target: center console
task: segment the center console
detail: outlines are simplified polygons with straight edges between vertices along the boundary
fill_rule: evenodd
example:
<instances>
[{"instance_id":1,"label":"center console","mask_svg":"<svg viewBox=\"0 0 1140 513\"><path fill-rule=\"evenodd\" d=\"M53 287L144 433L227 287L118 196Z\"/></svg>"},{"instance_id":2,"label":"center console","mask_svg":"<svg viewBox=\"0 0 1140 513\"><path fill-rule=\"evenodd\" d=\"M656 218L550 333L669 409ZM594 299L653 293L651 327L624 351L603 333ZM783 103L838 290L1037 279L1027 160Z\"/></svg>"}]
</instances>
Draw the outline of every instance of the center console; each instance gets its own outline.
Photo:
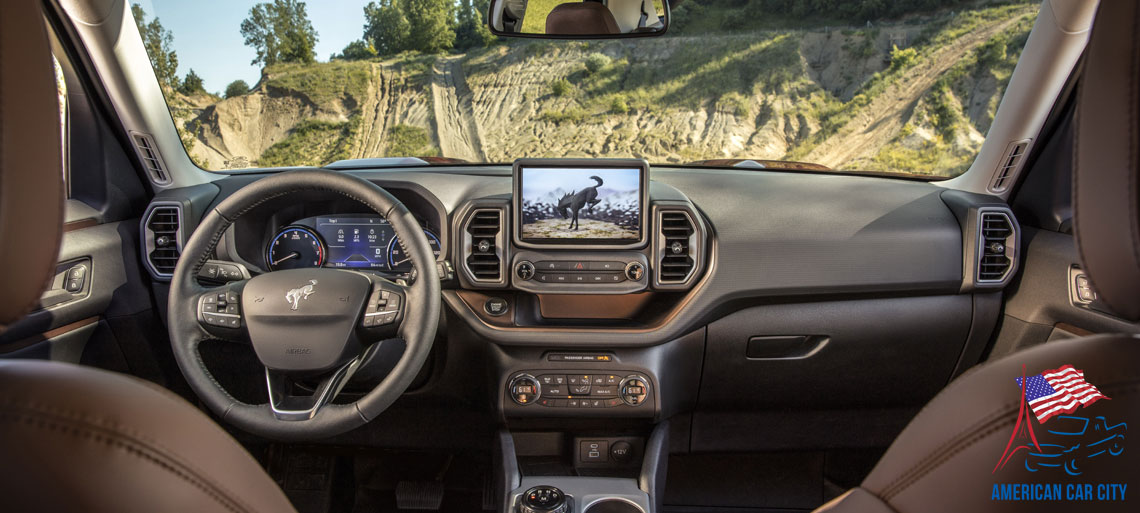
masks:
<instances>
[{"instance_id":1,"label":"center console","mask_svg":"<svg viewBox=\"0 0 1140 513\"><path fill-rule=\"evenodd\" d=\"M635 334L654 329L680 309L705 272L709 251L709 230L697 208L678 190L651 181L648 163L633 159L525 159L514 162L512 195L484 197L462 205L455 213L454 239L461 288L443 293L446 301L488 344L496 407L506 427L500 435L502 479L500 511L515 513L653 513L665 472L668 418L694 404L704 345L704 332L680 333L671 343L640 347L636 344L614 344L608 334ZM560 342L563 331L591 338L571 345Z\"/></svg>"}]
</instances>

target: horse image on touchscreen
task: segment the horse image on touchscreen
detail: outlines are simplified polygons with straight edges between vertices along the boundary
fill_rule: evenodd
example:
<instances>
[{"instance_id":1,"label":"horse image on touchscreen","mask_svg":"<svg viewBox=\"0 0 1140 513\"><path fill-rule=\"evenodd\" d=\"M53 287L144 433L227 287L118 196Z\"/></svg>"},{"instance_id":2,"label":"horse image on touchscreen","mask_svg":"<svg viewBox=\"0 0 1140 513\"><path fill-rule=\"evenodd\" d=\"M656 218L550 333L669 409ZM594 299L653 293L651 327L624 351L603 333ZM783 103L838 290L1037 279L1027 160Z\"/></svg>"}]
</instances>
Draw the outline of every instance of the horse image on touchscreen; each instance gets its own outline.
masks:
<instances>
[{"instance_id":1,"label":"horse image on touchscreen","mask_svg":"<svg viewBox=\"0 0 1140 513\"><path fill-rule=\"evenodd\" d=\"M602 168L525 168L521 176L521 238L530 240L557 239L640 240L641 213L641 186L640 169Z\"/></svg>"}]
</instances>

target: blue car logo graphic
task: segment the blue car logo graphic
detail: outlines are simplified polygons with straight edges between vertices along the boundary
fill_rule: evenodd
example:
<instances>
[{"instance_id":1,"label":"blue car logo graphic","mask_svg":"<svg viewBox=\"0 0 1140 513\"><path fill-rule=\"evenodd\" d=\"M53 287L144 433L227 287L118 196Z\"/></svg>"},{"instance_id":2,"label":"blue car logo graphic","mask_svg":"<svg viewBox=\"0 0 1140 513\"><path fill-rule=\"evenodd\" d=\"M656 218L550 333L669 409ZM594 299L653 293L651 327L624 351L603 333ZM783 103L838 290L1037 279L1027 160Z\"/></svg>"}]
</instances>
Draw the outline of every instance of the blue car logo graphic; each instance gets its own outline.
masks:
<instances>
[{"instance_id":1,"label":"blue car logo graphic","mask_svg":"<svg viewBox=\"0 0 1140 513\"><path fill-rule=\"evenodd\" d=\"M1042 469L1062 468L1071 476L1081 475L1081 465L1085 459L1113 457L1119 455L1125 450L1123 446L1127 424L1121 423L1109 426L1104 416L1099 416L1094 419L1079 416L1061 415L1056 418L1058 424L1048 432L1062 438L1059 444L1039 443L1040 453L1031 449L1028 453L1025 462L1026 469L1034 473Z\"/></svg>"}]
</instances>

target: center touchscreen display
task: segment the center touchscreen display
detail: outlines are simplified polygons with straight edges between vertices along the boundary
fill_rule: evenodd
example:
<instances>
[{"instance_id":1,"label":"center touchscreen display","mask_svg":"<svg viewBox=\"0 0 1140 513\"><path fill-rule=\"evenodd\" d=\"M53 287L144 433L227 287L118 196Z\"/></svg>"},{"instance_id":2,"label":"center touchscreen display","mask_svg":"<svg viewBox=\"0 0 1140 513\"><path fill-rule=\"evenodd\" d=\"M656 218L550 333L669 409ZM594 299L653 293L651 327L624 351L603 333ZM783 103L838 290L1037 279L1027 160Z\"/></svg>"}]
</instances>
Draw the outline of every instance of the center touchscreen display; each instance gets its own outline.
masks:
<instances>
[{"instance_id":1,"label":"center touchscreen display","mask_svg":"<svg viewBox=\"0 0 1140 513\"><path fill-rule=\"evenodd\" d=\"M533 244L624 245L642 241L644 185L646 181L645 169L634 165L630 167L577 167L531 166L520 164L516 171L516 205L518 209L518 235L521 241Z\"/></svg>"}]
</instances>

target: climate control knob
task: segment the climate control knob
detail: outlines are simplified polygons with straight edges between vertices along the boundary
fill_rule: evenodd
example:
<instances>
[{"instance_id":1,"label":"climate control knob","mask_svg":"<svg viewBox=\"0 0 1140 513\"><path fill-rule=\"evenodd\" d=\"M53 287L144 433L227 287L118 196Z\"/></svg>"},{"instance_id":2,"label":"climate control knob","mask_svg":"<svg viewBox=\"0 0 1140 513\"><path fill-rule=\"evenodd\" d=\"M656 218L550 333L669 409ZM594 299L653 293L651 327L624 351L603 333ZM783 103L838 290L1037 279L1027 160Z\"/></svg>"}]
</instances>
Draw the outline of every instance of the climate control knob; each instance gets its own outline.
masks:
<instances>
[{"instance_id":1,"label":"climate control knob","mask_svg":"<svg viewBox=\"0 0 1140 513\"><path fill-rule=\"evenodd\" d=\"M539 382L536 378L528 374L522 374L513 378L508 385L508 393L514 402L520 405L528 405L534 402L539 398L540 394Z\"/></svg>"},{"instance_id":2,"label":"climate control knob","mask_svg":"<svg viewBox=\"0 0 1140 513\"><path fill-rule=\"evenodd\" d=\"M645 402L649 393L649 382L645 377L638 375L630 375L621 381L619 388L619 393L622 400L626 404L630 406L639 406Z\"/></svg>"}]
</instances>

